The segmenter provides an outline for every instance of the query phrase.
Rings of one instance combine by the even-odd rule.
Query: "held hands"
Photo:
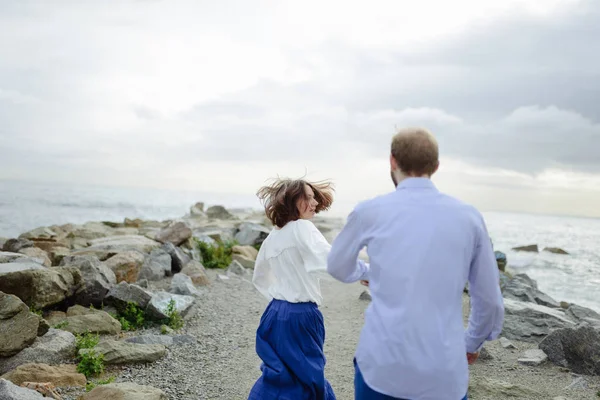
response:
[[[479,356],[479,355],[478,351],[477,353],[467,353],[467,360],[469,365],[473,365],[475,363]]]

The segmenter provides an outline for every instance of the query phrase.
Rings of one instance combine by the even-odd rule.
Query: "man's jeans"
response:
[[[406,399],[402,399],[396,398],[383,394],[377,392],[368,387],[364,380],[356,362],[354,359],[355,375],[354,383],[355,387],[355,400],[408,400]],[[468,400],[468,396],[467,395],[461,400]]]

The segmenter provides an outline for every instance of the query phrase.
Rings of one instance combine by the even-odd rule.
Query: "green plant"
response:
[[[161,325],[161,333],[162,335],[166,335],[171,332],[169,332],[170,328],[166,325],[162,324],[164,325]]]
[[[91,381],[87,382],[86,387],[86,391],[88,392],[92,390],[97,386],[109,384],[115,381],[115,378],[116,377],[112,376],[108,378],[103,380]]]
[[[214,269],[225,269],[232,263],[232,248],[238,243],[235,241],[228,241],[223,243],[219,242],[215,244],[209,244],[202,241],[197,241],[197,246],[200,252],[202,259],[202,263],[204,267]]]
[[[175,300],[171,299],[168,305],[166,312],[168,318],[166,323],[171,329],[176,330],[183,328],[184,323],[183,319],[180,314],[176,309],[176,305]]]
[[[58,323],[53,326],[54,329],[62,329],[66,328],[69,324],[68,321],[63,321],[59,323]]]
[[[37,307],[32,306],[29,311],[37,315],[42,318],[43,318],[43,311],[36,308]]]
[[[89,349],[80,355],[80,361],[77,366],[77,372],[81,373],[87,377],[87,378],[100,375],[104,370],[104,355],[96,352],[92,349]]]
[[[145,312],[136,303],[132,302],[128,302],[126,306],[118,309],[118,315],[116,318],[121,324],[123,330],[128,331],[138,329],[146,325]]]
[[[82,334],[76,335],[76,345],[77,351],[84,349],[91,349],[95,347],[99,342],[100,338],[98,334],[94,335],[89,332]]]

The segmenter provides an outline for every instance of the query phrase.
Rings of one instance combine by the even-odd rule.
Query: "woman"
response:
[[[318,308],[322,301],[318,277],[313,274],[317,271],[325,271],[330,245],[311,221],[315,214],[330,208],[333,200],[331,183],[310,183],[303,180],[291,180],[285,179],[261,188],[257,194],[264,204],[266,213],[274,228],[263,242],[256,261],[252,283],[270,302],[261,318],[256,337],[256,352],[262,360],[261,368],[262,374],[251,390],[248,400],[334,400],[335,396],[331,386],[324,376],[326,360],[323,351],[325,333],[323,317]]]

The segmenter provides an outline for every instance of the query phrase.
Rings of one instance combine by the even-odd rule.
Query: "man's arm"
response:
[[[338,280],[347,283],[368,279],[369,265],[363,261],[358,259],[359,253],[366,243],[364,235],[364,231],[361,225],[360,217],[355,209],[349,216],[342,230],[333,242],[331,250],[328,256],[328,263],[327,270],[329,274]]]
[[[469,292],[471,300],[471,309],[468,326],[465,336],[465,340],[467,353],[478,353],[485,341],[496,339],[502,331],[504,316],[504,306],[499,284],[499,272],[487,230],[482,218],[482,228],[479,235],[477,245],[470,268],[469,277]]]

